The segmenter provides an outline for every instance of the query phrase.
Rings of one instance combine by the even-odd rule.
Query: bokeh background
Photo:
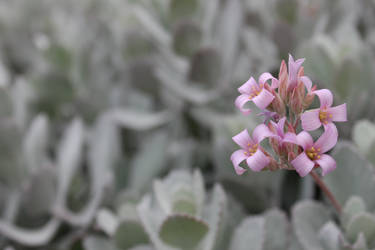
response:
[[[364,248],[331,248],[336,240],[340,246],[363,243],[375,248],[375,217],[371,213],[375,208],[375,143],[375,97],[375,2],[370,0],[66,0],[0,0],[0,249],[130,249],[135,250],[196,249],[215,250],[276,249],[368,249]],[[230,138],[245,128],[252,129],[263,119],[254,114],[245,118],[234,106],[238,87],[251,76],[257,77],[266,70],[277,76],[280,62],[288,57],[289,52],[296,58],[305,57],[305,72],[319,88],[330,88],[334,94],[335,104],[347,103],[349,122],[339,125],[340,141],[333,153],[338,165],[337,170],[323,179],[343,205],[348,200],[367,209],[365,220],[373,221],[370,231],[363,232],[363,225],[356,231],[337,215],[309,177],[301,179],[294,171],[261,172],[236,176],[229,158],[236,146]],[[322,236],[329,233],[339,235],[331,241]]]

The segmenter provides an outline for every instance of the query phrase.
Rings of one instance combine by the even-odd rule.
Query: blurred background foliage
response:
[[[371,0],[161,0],[1,0],[0,8],[0,249],[125,249],[140,250],[197,249],[201,250],[302,249],[375,249],[375,156],[375,98],[375,2]],[[277,75],[279,64],[290,52],[297,58],[305,57],[305,73],[321,88],[328,88],[333,91],[336,103],[348,103],[349,123],[339,124],[340,141],[333,153],[339,168],[323,179],[344,206],[344,214],[336,215],[309,177],[301,179],[292,171],[248,173],[240,177],[235,175],[229,158],[235,147],[230,138],[244,128],[253,129],[262,119],[254,115],[246,118],[235,109],[233,103],[238,87],[252,75],[257,77],[265,70]]]

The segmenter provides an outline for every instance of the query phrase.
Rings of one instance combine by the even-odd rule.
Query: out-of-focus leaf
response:
[[[199,27],[192,22],[184,21],[185,22],[180,22],[176,25],[174,34],[173,45],[174,50],[180,55],[190,57],[199,47],[201,43],[202,35],[202,33]]]
[[[171,116],[169,112],[166,111],[154,113],[142,113],[138,111],[132,110],[122,110],[114,110],[110,111],[110,115],[119,126],[126,128],[140,131],[152,129],[158,127],[167,123],[171,120]]]
[[[48,223],[43,226],[39,228],[31,229],[23,229],[8,223],[0,221],[0,233],[8,238],[18,242],[19,243],[27,246],[34,247],[41,246],[47,244],[52,238],[55,234],[60,224],[60,221],[56,219],[51,219]]]
[[[341,204],[344,204],[348,198],[354,195],[358,195],[364,200],[368,207],[368,209],[375,209],[375,201],[372,196],[375,192],[375,178],[373,169],[369,164],[356,150],[351,144],[345,143],[339,143],[332,154],[336,161],[337,165],[337,169],[325,177],[324,181],[328,187]],[[362,181],[353,182],[354,179]],[[352,183],[354,185],[348,185],[348,183]]]
[[[24,140],[23,144],[26,164],[30,169],[31,172],[34,172],[41,168],[45,163],[47,156],[47,149],[48,143],[49,123],[47,117],[44,115],[39,115],[34,118]]]
[[[265,226],[265,221],[263,217],[250,217],[245,219],[234,232],[229,249],[232,250],[262,250],[265,238],[264,228]]]
[[[131,163],[131,170],[129,180],[129,186],[136,189],[141,189],[151,184],[150,182],[154,177],[160,173],[164,166],[166,154],[166,150],[168,139],[166,133],[160,132],[146,139],[142,148],[135,157]]]
[[[312,201],[304,201],[297,204],[293,207],[292,214],[293,216],[292,221],[295,233],[299,242],[300,242],[304,249],[310,249],[323,250],[323,248],[318,237],[318,233],[320,229],[329,219],[329,214],[326,208],[320,204]]]
[[[354,216],[349,222],[347,228],[346,235],[348,239],[349,240],[353,242],[356,240],[359,235],[359,233],[363,233],[367,242],[371,247],[375,240],[375,216],[369,213],[363,212]]]
[[[102,209],[100,210],[99,210],[96,216],[96,223],[98,227],[102,230],[108,235],[113,236],[119,223],[117,216],[107,209]]]
[[[73,121],[65,131],[61,141],[58,148],[57,158],[58,174],[59,181],[57,199],[57,206],[64,207],[65,205],[65,200],[72,177],[75,173],[76,169],[79,165],[81,158],[81,154],[84,138],[84,128],[83,124],[81,120],[77,118]]]
[[[118,248],[121,249],[128,249],[135,246],[142,244],[147,244],[149,241],[148,236],[147,236],[139,222],[135,221],[124,221],[119,224],[119,225],[114,236],[115,241]]]
[[[356,215],[362,212],[365,212],[366,210],[366,205],[361,197],[357,196],[353,196],[349,198],[345,204],[341,217],[341,223],[343,227],[347,229],[349,223],[352,218]]]
[[[85,250],[118,250],[114,244],[107,239],[101,236],[87,236],[83,241],[83,245]]]
[[[375,124],[367,120],[361,120],[356,123],[354,127],[353,134],[353,138],[354,142],[355,142],[360,150],[363,154],[367,154],[370,148],[370,147],[375,140]]]
[[[272,210],[265,214],[264,219],[265,217],[264,231],[265,237],[263,249],[266,250],[270,250],[287,249],[288,241],[289,237],[288,232],[288,227],[289,227],[286,215],[279,210],[274,209],[276,210]]]
[[[185,215],[174,215],[167,218],[162,225],[159,234],[161,239],[166,243],[172,246],[180,248],[186,250],[190,249],[194,249],[206,235],[209,229],[208,225],[202,221],[196,219],[192,217]]]
[[[339,245],[340,237],[342,237],[342,235],[340,229],[331,221],[329,221],[321,228],[318,234],[318,236],[322,245],[325,250],[340,250]]]

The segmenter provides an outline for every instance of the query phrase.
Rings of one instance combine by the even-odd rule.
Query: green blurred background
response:
[[[326,200],[309,177],[301,179],[292,171],[252,173],[236,176],[229,158],[236,147],[230,138],[244,128],[253,129],[262,119],[254,114],[245,118],[234,106],[238,87],[251,76],[257,77],[266,70],[277,76],[280,63],[290,53],[296,58],[305,57],[305,72],[319,88],[330,88],[334,94],[335,104],[347,103],[349,122],[338,125],[341,141],[333,154],[338,163],[338,169],[324,180],[343,204],[353,194],[362,197],[370,212],[375,209],[375,180],[373,164],[375,160],[375,107],[375,2],[369,0],[107,0],[0,0],[0,249],[130,249],[134,250],[195,249],[215,250],[270,249],[333,249],[320,247],[314,240],[287,233],[292,224],[296,231],[302,230],[298,221],[298,201],[313,200],[300,206],[315,206],[325,214],[330,208],[322,207]],[[257,234],[264,225],[281,225],[278,243],[266,243],[257,248],[256,238],[271,237]],[[244,218],[258,216],[240,229],[234,229]],[[329,218],[313,224],[311,231],[316,233]],[[247,231],[245,235],[252,243],[241,243],[241,232]],[[375,230],[366,244],[375,247]],[[357,238],[356,234],[348,240],[354,243]],[[337,216],[331,215],[330,220],[337,221]],[[185,228],[181,236],[177,228]],[[174,220],[163,220],[167,215]]]

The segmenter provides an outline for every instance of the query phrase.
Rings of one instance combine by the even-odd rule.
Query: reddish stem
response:
[[[316,183],[325,194],[331,202],[339,214],[341,214],[342,210],[342,208],[340,204],[336,199],[332,193],[329,189],[321,179],[318,175],[318,174],[313,171],[311,171],[310,174],[313,178]]]

